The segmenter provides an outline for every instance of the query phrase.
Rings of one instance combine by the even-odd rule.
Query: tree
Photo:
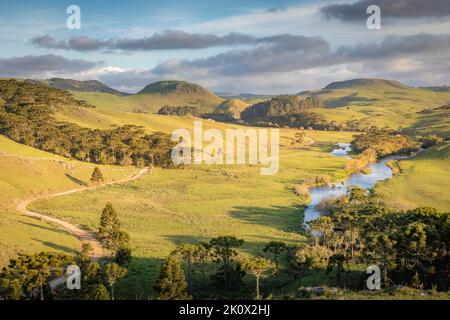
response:
[[[327,216],[321,216],[313,221],[309,222],[311,229],[315,231],[315,238],[318,239],[320,235],[321,236],[324,247],[325,245],[329,249],[331,236],[333,234],[334,226],[334,224],[332,218]]]
[[[267,259],[261,257],[257,257],[252,259],[247,259],[242,263],[242,267],[246,272],[255,276],[256,280],[256,299],[259,300],[260,296],[260,290],[259,285],[260,277],[266,272],[275,267],[275,264],[271,261]]]
[[[127,273],[127,269],[124,268],[115,263],[109,263],[105,266],[104,270],[106,279],[106,281],[110,289],[110,295],[112,300],[114,300],[114,287],[117,281],[124,277]]]
[[[128,266],[132,259],[132,251],[130,247],[126,246],[122,246],[118,248],[115,255],[115,262],[120,266],[124,267]]]
[[[125,232],[121,230],[121,226],[118,217],[117,213],[114,208],[112,204],[108,202],[102,212],[100,220],[99,232],[99,236],[102,243],[105,248],[115,250],[121,246],[127,246],[130,240],[129,235]]]
[[[176,252],[181,254],[183,260],[185,260],[187,264],[188,284],[188,291],[189,295],[192,295],[192,265],[196,259],[199,248],[200,247],[196,245],[186,244],[182,244],[176,251]]]
[[[95,167],[91,176],[91,182],[95,184],[99,183],[104,182],[104,179],[102,173],[98,167]]]
[[[223,267],[224,285],[225,291],[228,291],[228,272],[229,264],[232,259],[232,257],[237,255],[237,251],[232,248],[239,247],[243,245],[244,241],[233,236],[221,236],[216,238],[211,239],[210,243],[214,251],[214,254],[217,259],[217,261],[221,261],[223,263]]]
[[[362,188],[358,186],[350,186],[349,188],[348,195],[350,202],[355,202],[355,201],[360,203],[365,201],[366,199],[366,191]]]
[[[345,271],[344,266],[345,261],[346,263],[347,258],[342,254],[333,254],[329,259],[327,267],[327,273],[331,273],[335,268],[337,273],[338,287],[341,287],[342,281],[342,273]]]
[[[109,300],[111,299],[107,289],[103,284],[99,284],[95,289],[92,299],[95,300]]]
[[[279,257],[282,253],[287,251],[288,249],[287,244],[281,241],[271,241],[264,247],[263,251],[272,254],[274,262],[275,262],[275,273],[278,273],[279,267]]]
[[[163,262],[158,279],[155,285],[155,289],[159,294],[159,299],[170,300],[180,300],[189,298],[186,292],[187,285],[180,261],[171,255]]]
[[[323,246],[317,245],[310,245],[303,243],[296,248],[293,257],[293,262],[295,266],[299,269],[302,276],[304,276],[306,270],[315,270],[324,268],[327,266],[328,260],[331,254],[331,250]]]

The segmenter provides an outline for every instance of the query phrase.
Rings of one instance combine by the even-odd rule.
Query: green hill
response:
[[[112,111],[120,111],[142,113],[156,113],[161,107],[168,106],[190,106],[197,107],[201,113],[209,113],[213,111],[215,107],[224,100],[198,85],[182,81],[161,81],[150,84],[136,94],[120,97],[109,93],[91,92],[73,92],[77,99],[84,100],[96,106],[99,110]]]
[[[93,80],[81,81],[70,79],[54,78],[44,80],[26,80],[34,83],[41,83],[49,86],[53,88],[70,91],[91,92],[95,92],[108,93],[119,96],[123,96],[127,94],[114,89],[97,80]]]
[[[226,100],[217,106],[214,110],[213,114],[217,115],[221,115],[226,118],[231,120],[236,119],[240,119],[240,116],[241,112],[245,110],[249,105],[249,104],[239,99],[229,99],[231,100]]]
[[[448,195],[450,192],[450,181],[448,178],[450,174],[450,144],[445,143],[427,149],[415,157],[399,162],[400,173],[391,179],[379,184],[376,189],[376,193],[380,196],[386,206],[406,210],[414,207],[425,206],[433,207],[439,210],[449,210],[450,206],[450,199]]]
[[[450,92],[443,90],[433,90],[408,86],[397,81],[377,79],[355,79],[345,81],[335,82],[331,83],[320,90],[303,92],[298,95],[305,97],[310,95],[319,99],[321,108],[315,110],[327,120],[339,123],[351,122],[361,127],[366,127],[375,126],[380,127],[403,128],[410,127],[420,120],[420,114],[417,113],[428,108],[433,108],[447,104],[450,100]]]

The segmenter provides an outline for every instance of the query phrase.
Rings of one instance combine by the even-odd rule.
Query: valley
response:
[[[240,259],[255,256],[271,241],[283,241],[289,246],[299,246],[307,240],[303,227],[304,211],[309,202],[309,198],[296,191],[308,181],[324,177],[329,181],[339,182],[348,177],[347,158],[329,155],[337,143],[350,143],[357,132],[346,130],[336,131],[282,126],[280,130],[280,168],[278,174],[271,176],[259,175],[259,165],[195,165],[178,168],[156,166],[148,173],[131,182],[124,180],[139,169],[127,162],[122,165],[104,165],[79,161],[36,149],[0,136],[1,209],[0,222],[0,261],[3,265],[18,252],[29,253],[48,250],[73,254],[80,249],[80,242],[59,225],[21,215],[15,208],[22,201],[31,198],[37,199],[23,208],[71,223],[92,234],[97,233],[102,210],[109,201],[117,211],[124,230],[130,235],[133,257],[127,276],[117,285],[116,294],[127,299],[154,297],[157,293],[154,288],[163,260],[181,244],[196,244],[225,234],[245,239]],[[252,104],[241,101],[225,104],[222,99],[195,85],[160,83],[148,86],[136,95],[118,95],[113,93],[72,91],[73,97],[95,107],[60,105],[54,112],[54,119],[94,130],[112,130],[128,125],[140,126],[145,134],[161,133],[170,134],[176,129],[185,128],[193,133],[195,122],[203,119],[189,116],[156,115],[159,108],[165,106],[197,105],[202,113],[210,113],[216,109],[223,113],[231,111],[231,121],[224,122],[203,120],[203,129],[217,129],[224,134],[227,128],[250,128],[244,123],[235,121],[240,113]],[[307,111],[317,113],[329,121],[341,122],[354,121],[360,129],[372,127],[402,129],[411,134],[438,134],[448,139],[448,109],[435,109],[450,101],[450,94],[424,89],[409,88],[395,82],[357,82],[350,84],[334,85],[312,93],[322,104]],[[386,207],[405,210],[428,206],[447,213],[450,209],[450,182],[445,177],[449,175],[448,143],[444,142],[426,150],[415,158],[399,161],[400,171],[391,180],[379,183],[374,190]],[[326,276],[314,272],[300,280],[295,280],[295,285],[322,284]],[[105,178],[105,185],[91,188],[89,179],[94,167],[99,167]],[[281,288],[279,294],[289,291],[291,279],[286,276],[276,280],[271,284]],[[81,190],[47,198],[46,195],[67,191],[73,189]],[[362,266],[354,264],[350,266],[351,272],[358,273]],[[297,142],[299,131],[303,133],[303,141]],[[284,269],[289,263],[287,257],[281,263]],[[434,130],[425,124],[432,121]],[[420,113],[428,108],[432,111]]]

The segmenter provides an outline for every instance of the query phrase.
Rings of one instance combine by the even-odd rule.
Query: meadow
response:
[[[306,138],[302,146],[293,143],[297,129],[280,129],[280,172],[273,176],[261,176],[257,165],[199,165],[175,169],[153,168],[150,173],[135,181],[34,202],[28,207],[36,211],[62,218],[94,232],[98,230],[101,210],[107,202],[113,202],[125,230],[131,235],[134,259],[125,280],[120,283],[118,295],[129,298],[147,298],[154,294],[153,285],[159,271],[161,262],[179,243],[196,243],[223,235],[232,235],[245,240],[242,257],[259,254],[269,241],[278,240],[293,245],[305,240],[301,234],[305,201],[295,193],[295,187],[312,177],[326,174],[333,181],[342,181],[347,175],[345,169],[347,158],[333,157],[329,153],[337,142],[350,142],[355,133],[305,130]],[[0,266],[19,252],[35,252],[45,250],[73,253],[81,247],[79,241],[58,226],[22,216],[14,208],[19,201],[38,195],[50,194],[87,185],[95,165],[71,160],[19,144],[0,135]],[[354,95],[355,88],[320,91],[329,107],[316,109],[330,120],[340,121],[354,120],[366,125],[389,126],[393,128],[411,127],[420,132],[441,115],[441,111],[426,115],[418,113],[425,106],[435,107],[450,99],[450,95],[435,93],[429,90],[404,87],[387,87],[383,84],[374,89],[358,88],[358,95]],[[448,157],[448,144],[431,148],[413,158],[399,162],[400,173],[390,180],[381,183],[374,189],[386,206],[401,209],[429,206],[442,210],[450,210],[450,191]],[[151,100],[144,96],[119,97],[110,94],[75,92],[75,97],[96,105],[96,108],[62,108],[56,115],[58,120],[76,123],[84,127],[104,129],[130,124],[142,126],[149,133],[157,131],[169,133],[178,128],[186,128],[192,131],[195,118],[159,115],[151,113],[162,100]],[[138,169],[133,167],[99,166],[107,182],[126,176]],[[286,292],[294,291],[300,286],[327,283],[324,272],[309,275],[290,285],[285,285]],[[216,128],[223,131],[228,128],[248,128],[243,126],[203,120],[204,129]],[[448,132],[448,124],[441,121],[440,125],[427,132]],[[355,100],[344,107],[337,107],[350,96]],[[351,266],[356,271],[360,266]]]
[[[4,264],[8,259],[20,252],[26,253],[46,250],[57,251],[74,252],[80,248],[80,242],[66,231],[60,227],[38,220],[23,216],[16,211],[15,207],[21,200],[31,198],[35,196],[49,194],[72,189],[88,184],[94,165],[71,160],[16,143],[0,135],[0,253],[0,265]],[[135,168],[100,166],[106,181],[111,181],[130,174],[136,170]]]
[[[31,207],[33,210],[63,218],[69,221],[80,223],[93,231],[97,230],[101,210],[107,202],[112,202],[118,211],[125,230],[131,235],[135,258],[131,267],[130,274],[122,284],[122,292],[129,297],[138,296],[148,296],[153,293],[152,286],[158,273],[161,260],[166,256],[180,243],[195,243],[222,235],[233,235],[246,240],[243,251],[249,254],[255,254],[261,251],[264,245],[273,240],[284,241],[292,245],[305,239],[299,234],[303,224],[303,203],[293,191],[294,186],[312,176],[327,174],[335,181],[345,178],[345,158],[331,157],[329,153],[335,143],[349,141],[352,133],[320,132],[308,132],[308,136],[317,141],[313,145],[301,147],[282,147],[280,158],[280,173],[273,176],[261,176],[257,166],[194,166],[184,169],[153,169],[152,173],[137,181],[61,197],[34,202]],[[286,130],[281,134],[287,141],[291,133]]]

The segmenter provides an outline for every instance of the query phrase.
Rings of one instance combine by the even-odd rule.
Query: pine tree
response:
[[[93,300],[110,300],[110,296],[107,289],[103,284],[100,284],[96,287],[94,295]]]
[[[123,267],[124,267],[128,266],[132,259],[132,251],[130,247],[126,246],[122,246],[118,248],[115,255],[115,262],[119,265]]]
[[[114,300],[114,287],[118,280],[119,280],[125,276],[128,270],[124,268],[115,263],[108,263],[105,267],[104,272],[106,277],[106,281],[110,289],[110,295],[112,300]]]
[[[260,296],[260,288],[259,284],[260,278],[265,273],[271,269],[275,268],[275,264],[271,261],[267,259],[260,257],[255,257],[257,258],[249,259],[245,260],[242,264],[243,269],[248,273],[254,275],[256,279],[256,299],[259,300]]]
[[[234,248],[239,247],[243,245],[244,241],[233,236],[222,236],[211,239],[210,244],[214,250],[214,254],[218,261],[222,261],[223,265],[224,287],[225,291],[228,291],[228,277],[229,265],[232,260],[232,257],[238,254]]]
[[[102,212],[100,220],[99,232],[99,236],[101,240],[104,247],[108,249],[114,249],[118,247],[117,241],[121,234],[120,229],[120,223],[118,219],[117,213],[114,208],[112,204],[108,202]]]
[[[159,294],[159,298],[166,300],[180,300],[189,298],[186,292],[187,287],[187,283],[182,269],[180,261],[173,256],[169,256],[162,264],[160,274],[158,279],[155,285],[155,289]]]
[[[90,180],[92,181],[90,182],[97,184],[95,183],[100,183],[104,181],[104,179],[102,173],[98,167],[95,167]]]

